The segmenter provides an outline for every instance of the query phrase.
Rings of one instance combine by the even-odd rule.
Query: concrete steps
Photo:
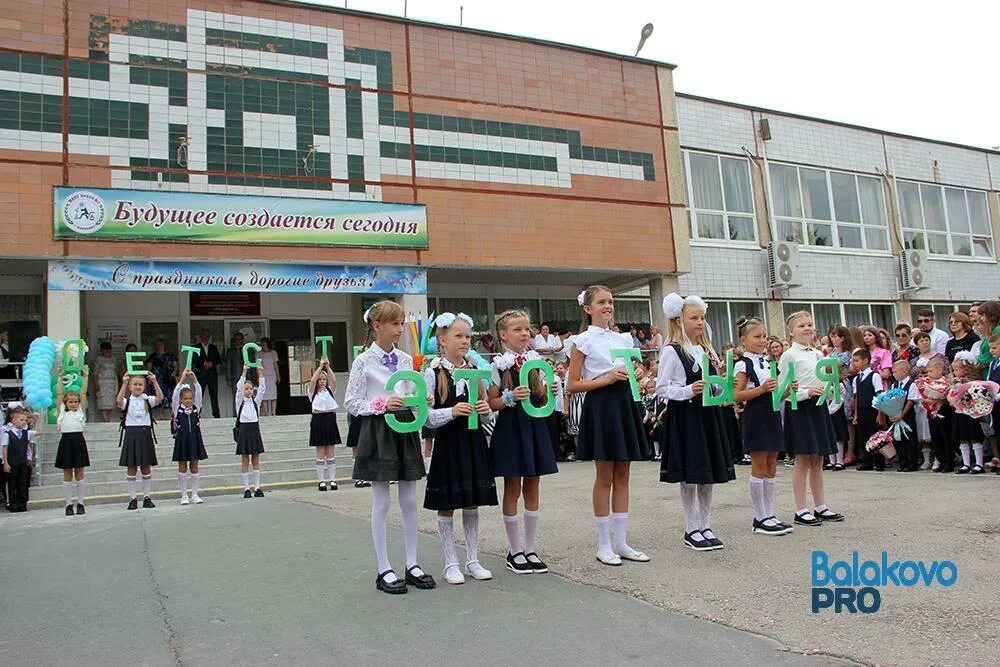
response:
[[[261,431],[266,450],[262,458],[262,487],[269,488],[315,485],[314,449],[308,446],[310,415],[261,417]],[[118,423],[87,424],[86,435],[91,465],[86,471],[88,503],[125,501],[128,497],[124,469],[118,466],[120,452]],[[236,456],[232,435],[233,419],[203,419],[202,432],[209,458],[200,464],[200,493],[205,496],[226,493],[242,493],[240,457]],[[54,428],[39,437],[38,450],[40,464],[29,493],[31,505],[63,504],[62,471],[53,467],[60,435]],[[175,498],[179,495],[176,464],[171,461],[173,442],[167,422],[158,422],[156,428],[158,465],[153,472],[152,497],[157,498]],[[352,463],[350,450],[340,445],[337,449],[337,475],[341,484],[349,481]],[[338,420],[342,438],[347,439],[347,415],[341,413]]]

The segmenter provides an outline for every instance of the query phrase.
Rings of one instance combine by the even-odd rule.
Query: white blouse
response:
[[[623,348],[630,349],[634,348],[632,337],[628,334],[617,333],[612,330],[591,325],[574,339],[574,344],[585,356],[581,377],[584,380],[592,380],[611,372],[616,366],[624,368],[624,360],[612,360],[610,350]]]
[[[333,412],[338,409],[339,405],[335,399],[328,385],[327,386],[317,390],[316,394],[312,397],[311,406],[312,404],[312,412],[317,413]]]
[[[374,342],[369,348],[357,356],[352,365],[345,393],[345,405],[349,414],[356,416],[366,416],[375,414],[371,406],[372,400],[377,397],[406,397],[414,394],[415,390],[409,381],[397,383],[393,392],[385,391],[386,380],[395,372],[383,363],[383,356],[395,354],[397,361],[395,370],[413,370],[413,359],[409,354],[395,347],[388,354]]]
[[[817,350],[798,343],[792,343],[789,349],[783,353],[778,363],[779,373],[779,378],[783,380],[783,376],[787,373],[789,366],[794,365],[795,377],[799,387],[795,395],[800,402],[809,397],[809,389],[816,387],[824,388],[825,382],[816,376],[816,363],[823,358],[822,354]]]
[[[143,394],[142,396],[127,395],[118,405],[123,410],[127,409],[125,422],[125,426],[151,426],[150,409],[160,404],[156,397]],[[143,404],[148,402],[148,408]]]
[[[687,384],[687,377],[682,363],[674,346],[668,345],[663,348],[661,356],[657,378],[656,389],[656,395],[662,399],[676,401],[687,401],[694,398],[693,384]],[[701,362],[705,351],[702,346],[687,342],[684,348],[692,359],[692,367],[695,372],[700,372]]]
[[[60,406],[57,420],[57,424],[61,433],[76,433],[83,432],[86,420],[83,410],[79,408],[72,411],[67,411],[64,406]]]
[[[252,399],[255,405],[246,405],[241,409],[247,399],[242,392],[246,382],[245,373],[239,380],[234,401],[236,413],[238,414],[240,423],[254,423],[259,421],[260,406],[263,400],[263,396],[266,390],[266,381],[264,374],[258,374],[259,382]]]
[[[751,389],[761,386],[747,373],[745,364],[749,363],[752,365],[758,380],[765,381],[770,378],[770,367],[767,356],[753,353],[745,352],[743,354],[744,363],[737,362],[734,371],[735,375],[743,374],[747,376],[746,388]]]
[[[547,338],[540,333],[533,338],[533,345],[534,349],[544,348],[548,348],[553,351],[546,353],[546,356],[550,356],[559,351],[561,352],[562,344],[558,336],[550,334]]]

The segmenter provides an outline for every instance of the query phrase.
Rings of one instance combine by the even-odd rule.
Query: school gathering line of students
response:
[[[658,459],[661,482],[679,484],[684,523],[683,546],[699,552],[725,548],[711,526],[713,486],[736,479],[733,452],[740,447],[751,465],[748,486],[754,534],[788,535],[794,526],[777,519],[776,464],[781,452],[793,457],[794,524],[813,527],[845,519],[826,504],[823,469],[841,470],[850,463],[848,427],[853,427],[860,470],[886,468],[878,452],[868,456],[862,443],[886,422],[871,406],[891,376],[908,400],[900,419],[912,428],[899,444],[899,471],[931,467],[926,446],[923,466],[918,466],[918,447],[932,445],[938,471],[952,470],[957,443],[962,473],[983,471],[983,425],[928,398],[913,376],[942,380],[946,359],[932,350],[930,333],[919,332],[916,347],[883,355],[877,330],[860,333],[861,345],[851,351],[844,327],[830,332],[830,355],[842,365],[845,395],[840,403],[818,403],[826,384],[817,376],[816,363],[825,356],[809,312],[793,312],[786,320],[787,349],[768,335],[763,321],[753,318],[738,319],[739,357],[734,368],[732,405],[711,405],[704,399],[703,371],[715,374],[724,368],[706,333],[707,304],[697,296],[668,295],[663,303],[668,332],[659,365],[636,361],[634,369],[642,400],[634,400],[627,360],[617,352],[631,347],[631,336],[613,331],[614,300],[609,288],[594,284],[578,296],[587,329],[568,340],[569,369],[560,364],[551,390],[577,436],[575,458],[594,461],[593,505],[597,561],[607,566],[650,562],[649,556],[627,543],[631,462]],[[542,358],[531,348],[531,321],[526,311],[508,310],[498,316],[495,331],[503,351],[490,362],[489,380],[459,372],[471,369],[472,319],[464,314],[443,313],[434,321],[439,354],[423,371],[433,449],[427,466],[418,433],[392,429],[386,416],[405,424],[417,419],[406,398],[422,393],[408,380],[386,390],[386,381],[399,370],[413,370],[413,357],[396,347],[403,330],[405,312],[393,301],[380,301],[364,312],[368,346],[352,363],[344,402],[351,419],[347,443],[354,450],[354,480],[372,488],[371,528],[377,566],[376,589],[393,594],[437,586],[418,561],[416,481],[427,476],[423,508],[435,511],[447,584],[493,578],[478,558],[479,507],[500,505],[508,543],[506,568],[517,575],[548,572],[537,551],[541,477],[557,472],[559,420],[530,416],[521,404],[544,405],[551,389],[537,368],[522,381],[522,366]],[[130,510],[138,509],[137,474],[142,474],[142,507],[151,508],[152,467],[157,465],[151,409],[162,403],[163,393],[153,373],[145,377],[124,375],[116,402],[122,411],[121,466],[126,468]],[[194,373],[186,370],[171,395],[171,430],[182,505],[200,504],[198,464],[207,458],[201,431],[202,387]],[[84,469],[90,464],[84,436],[86,377],[82,393],[60,394],[58,425],[61,435],[55,466],[64,470],[66,515],[85,514]],[[310,380],[311,419],[309,445],[315,448],[318,490],[337,490],[333,447],[342,443],[336,420],[335,379],[325,358]],[[258,419],[268,379],[255,386],[244,367],[236,398],[235,453],[241,457],[245,498],[260,497],[260,455],[265,452]],[[11,511],[25,511],[31,450],[27,410],[14,409],[2,434],[3,469],[9,476]],[[390,562],[386,539],[391,483],[397,484],[405,544],[405,573],[399,578]],[[957,381],[973,374],[979,351],[957,350],[952,368]],[[454,511],[461,510],[467,547],[463,573],[454,544]],[[1000,380],[1000,333],[989,338],[987,377]],[[790,387],[771,377],[770,362],[776,359],[779,378],[795,373]],[[782,391],[783,410],[771,407],[774,391]],[[495,478],[504,478],[501,498]],[[789,410],[792,391],[799,405]],[[733,404],[742,406],[737,423]]]

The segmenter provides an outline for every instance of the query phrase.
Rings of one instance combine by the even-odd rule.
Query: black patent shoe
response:
[[[390,594],[403,594],[407,593],[407,589],[406,582],[398,578],[394,581],[390,583],[384,579],[384,576],[394,571],[388,570],[378,575],[375,583],[377,590]]]
[[[137,510],[138,508],[138,502],[136,498],[132,498],[129,502],[127,508],[127,510]]]
[[[74,516],[74,509],[73,505],[67,505],[65,509],[65,515],[68,516]]]
[[[264,493],[261,488],[258,487],[255,491],[253,495],[253,497],[258,498],[262,498],[264,497]]]
[[[983,467],[978,465],[976,465],[971,468],[970,474],[975,475],[979,474],[983,474],[985,472]]]
[[[415,569],[420,569],[418,565],[411,566],[413,567],[408,568],[405,577],[405,584],[414,586],[420,589],[432,589],[436,587],[436,583],[432,576],[426,573],[416,576],[411,573]]]
[[[147,496],[143,498],[142,507],[146,509],[151,509],[157,507],[153,502],[150,497]]]
[[[535,552],[525,553],[525,557],[531,567],[533,573],[546,573],[549,571],[547,566],[538,556]]]
[[[329,490],[332,491],[336,491],[338,490],[338,486],[336,482],[332,480],[329,484]]]
[[[703,537],[699,531],[694,531],[693,533],[684,533],[683,543],[685,547],[698,551],[707,551],[714,550],[718,547],[713,546],[711,542]]]
[[[321,492],[326,492],[327,490],[327,486],[326,482],[319,482],[318,485],[318,490]]]
[[[955,474],[961,475],[964,474],[969,474],[971,470],[969,466],[962,465],[956,472],[955,470]]]
[[[534,572],[532,565],[527,560],[522,552],[516,554],[508,553],[506,560],[506,568],[516,574],[530,574]],[[525,560],[523,562],[518,562],[518,556]]]
[[[78,503],[76,507],[76,515],[83,515],[86,513],[85,506],[82,504]]]
[[[844,521],[845,517],[838,513],[832,511],[827,508],[821,511],[814,511],[814,516],[825,522],[839,522]]]
[[[796,524],[808,526],[819,526],[823,524],[823,520],[812,513],[807,513],[805,514],[795,514],[794,521]]]
[[[753,521],[752,532],[757,533],[774,536],[780,536],[792,532],[793,528],[785,524],[779,523],[775,525],[770,525],[764,522],[768,520],[762,521],[755,519]]]

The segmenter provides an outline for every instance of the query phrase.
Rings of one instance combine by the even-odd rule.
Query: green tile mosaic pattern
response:
[[[68,127],[72,149],[107,155],[131,182],[157,181],[259,188],[293,188],[304,193],[341,192],[379,198],[381,174],[410,175],[411,152],[421,176],[487,181],[502,167],[506,182],[553,186],[571,187],[571,174],[590,173],[613,178],[656,181],[653,153],[585,145],[578,130],[418,112],[411,114],[417,145],[408,144],[411,119],[405,96],[384,92],[393,90],[392,53],[353,45],[333,54],[330,43],[342,43],[342,34],[325,41],[313,26],[262,21],[251,17],[189,10],[187,26],[92,14],[90,21],[90,59],[73,58],[68,61],[70,84]],[[63,59],[0,51],[0,129],[18,130],[22,147],[38,140],[51,142],[63,132],[62,103]],[[221,175],[157,174],[156,168],[225,172]],[[377,118],[366,118],[366,99],[377,101]],[[204,140],[184,146],[189,131]],[[97,141],[106,138],[130,140],[127,145]],[[335,185],[332,180],[368,181]],[[465,136],[458,143],[447,132]],[[189,42],[203,33],[202,43]],[[498,151],[495,138],[504,139]],[[330,86],[347,86],[339,92]]]

